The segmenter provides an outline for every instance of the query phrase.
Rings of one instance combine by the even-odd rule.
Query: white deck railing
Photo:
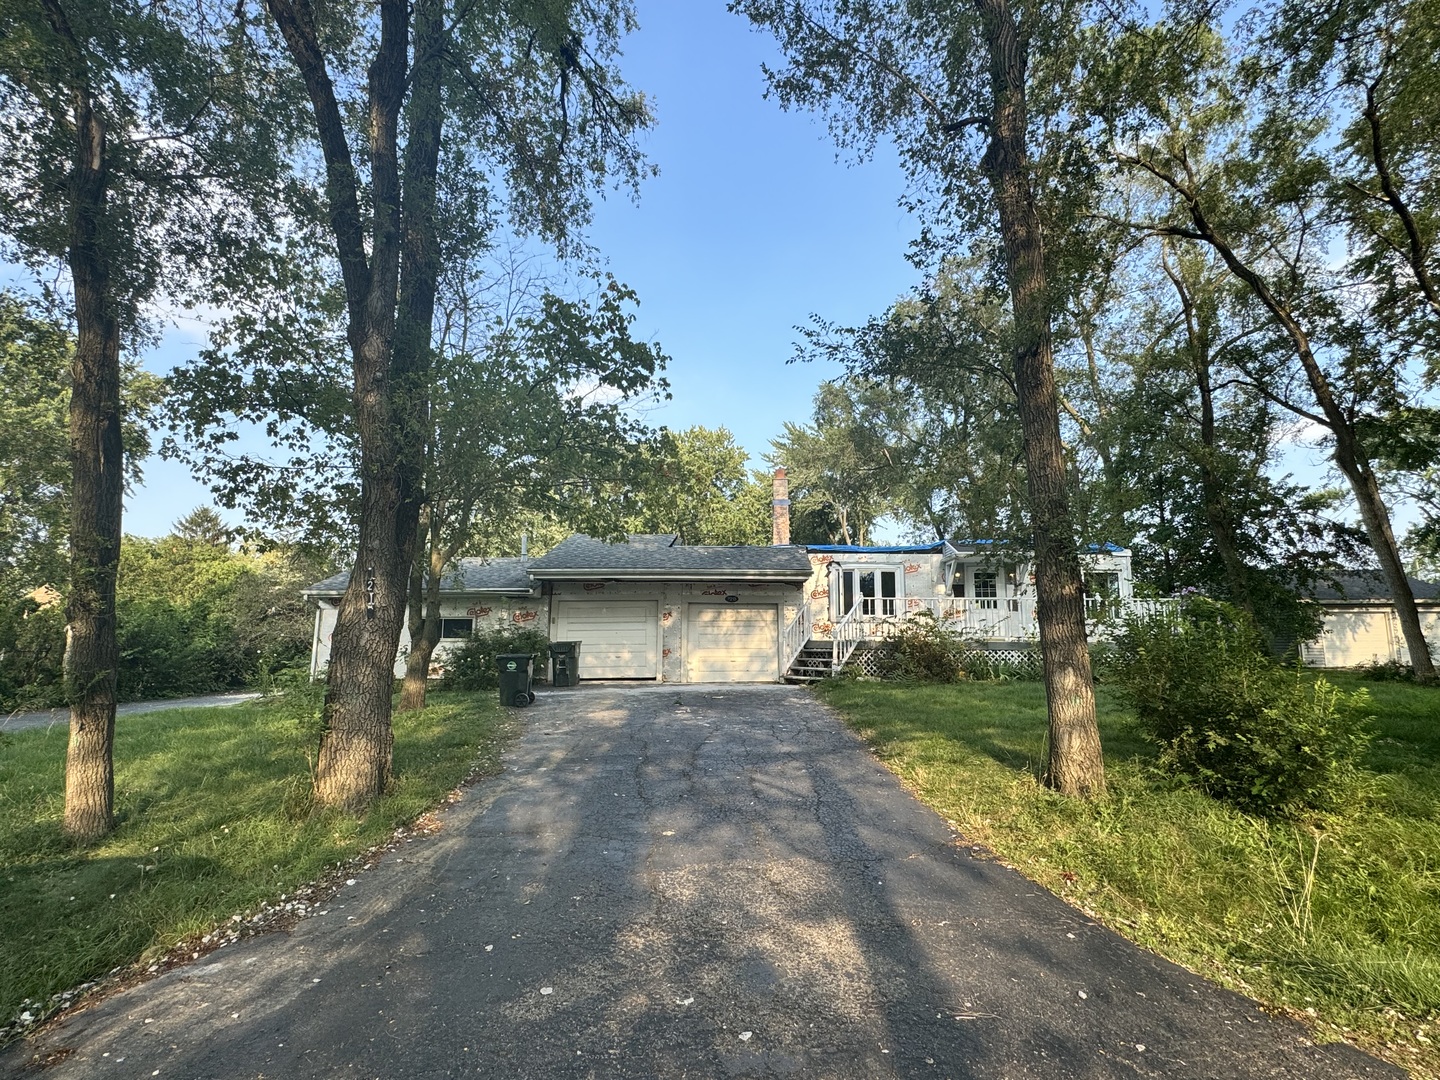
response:
[[[948,630],[977,641],[1038,641],[1038,627],[1035,598],[961,598],[907,597],[893,602],[894,615],[867,614],[863,602],[859,602],[831,630],[833,667],[838,672],[861,641],[886,639],[895,636],[903,624],[922,612],[927,612],[943,623]],[[1107,621],[1118,617],[1157,614],[1170,609],[1175,602],[1168,600],[1113,599],[1101,597],[1086,597],[1085,602],[1087,636],[1093,639],[1104,639]]]
[[[832,650],[832,670],[838,673],[861,641],[874,636],[869,630],[873,624],[888,621],[883,617],[862,615],[863,601],[856,604],[831,630]],[[888,619],[892,624],[895,619]]]
[[[807,599],[783,631],[781,641],[782,662],[780,670],[782,674],[787,673],[810,639],[811,635],[813,613],[811,607],[811,602]]]

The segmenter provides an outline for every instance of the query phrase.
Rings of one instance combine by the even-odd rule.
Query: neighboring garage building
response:
[[[1308,666],[1338,668],[1388,662],[1409,663],[1410,657],[1389,588],[1377,570],[1347,574],[1314,588],[1310,595],[1324,610],[1324,627],[1321,638],[1302,646],[1302,658]],[[1422,629],[1433,656],[1440,662],[1440,586],[1411,577],[1409,581],[1416,603]]]
[[[612,544],[575,534],[527,567],[530,576],[541,583],[549,599],[549,633],[552,640],[580,640],[579,672],[582,679],[651,679],[669,682],[775,682],[781,678],[781,632],[802,610],[804,583],[812,571],[805,549],[793,546],[685,546],[669,534],[631,536],[626,543]]]

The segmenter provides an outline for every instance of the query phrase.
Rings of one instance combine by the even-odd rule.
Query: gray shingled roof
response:
[[[628,534],[627,543],[634,547],[670,547],[676,545],[679,540],[678,534]]]
[[[794,546],[661,546],[627,543],[612,544],[580,534],[574,534],[543,556],[532,561],[528,570],[536,578],[571,578],[585,576],[678,579],[689,577],[742,579],[755,577],[784,580],[805,580],[812,570],[805,548]]]
[[[484,592],[507,593],[530,592],[535,584],[526,572],[520,558],[499,558],[488,560],[473,558],[461,558],[454,569],[442,576],[441,591],[449,593],[480,593]],[[306,595],[341,595],[349,584],[350,571],[343,571],[310,586],[302,592]]]
[[[1338,576],[1334,582],[1319,582],[1306,591],[1315,601],[1389,601],[1393,596],[1379,569],[1347,572]],[[1408,580],[1416,600],[1429,600],[1440,599],[1440,586],[1411,576]]]

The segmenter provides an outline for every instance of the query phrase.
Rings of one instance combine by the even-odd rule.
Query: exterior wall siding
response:
[[[822,640],[830,639],[834,620],[842,615],[843,600],[831,596],[832,581],[830,568],[833,563],[844,567],[875,566],[896,567],[903,569],[903,593],[905,598],[937,598],[951,595],[951,583],[945,570],[958,560],[947,561],[944,553],[814,552],[809,555],[812,572],[804,587],[804,595],[810,605],[812,637]],[[1009,563],[976,555],[963,557],[957,561],[963,570],[966,597],[975,598],[975,572],[996,572],[997,599],[1033,599],[1035,595],[1033,567],[1029,562]],[[1102,552],[1081,554],[1082,569],[1086,572],[1108,572],[1117,574],[1119,597],[1128,599],[1134,595],[1130,554]]]
[[[473,618],[476,632],[509,625],[545,628],[548,623],[549,598],[541,597],[511,598],[498,597],[453,596],[441,598],[441,618]],[[317,677],[328,665],[333,631],[338,614],[337,601],[322,599],[318,605],[314,647],[312,651],[312,677]],[[394,671],[396,678],[403,677],[410,646],[409,625],[402,625]],[[443,669],[445,656],[463,643],[458,639],[442,639],[437,645],[432,658],[432,674]]]
[[[1322,636],[1302,649],[1302,654],[1310,665],[1327,668],[1348,668],[1380,662],[1409,663],[1409,655],[1394,607],[1388,603],[1350,604],[1326,608]],[[1432,601],[1422,601],[1417,604],[1422,629],[1433,656],[1440,661],[1440,605]]]

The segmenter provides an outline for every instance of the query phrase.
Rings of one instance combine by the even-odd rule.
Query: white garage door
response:
[[[686,643],[686,677],[688,682],[758,682],[778,680],[778,625],[777,610],[774,606],[690,605],[687,612]]]
[[[580,641],[578,668],[582,679],[653,678],[658,677],[658,601],[577,601],[559,601],[555,640]]]
[[[1324,636],[1326,664],[1332,667],[1347,667],[1395,659],[1394,643],[1391,634],[1389,613],[1384,611],[1333,612],[1326,620],[1327,632]]]

